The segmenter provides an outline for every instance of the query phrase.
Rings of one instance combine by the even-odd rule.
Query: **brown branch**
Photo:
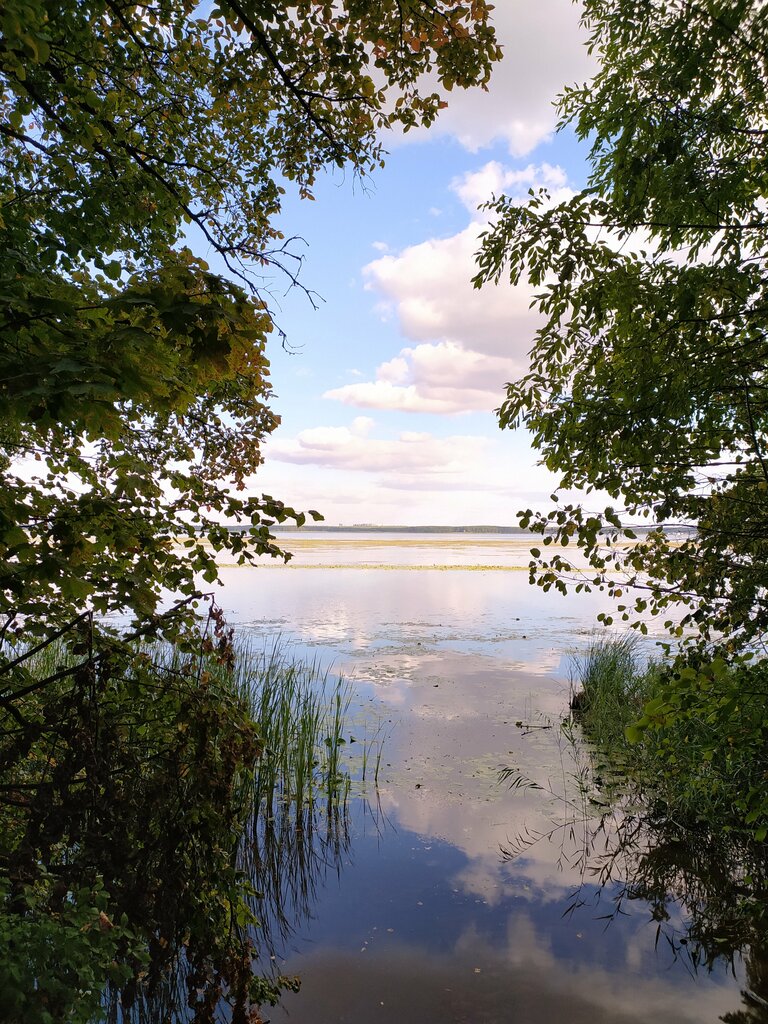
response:
[[[14,701],[71,675],[88,666],[95,666],[115,651],[108,649],[93,657],[92,652],[86,660],[75,665],[63,668],[42,680],[38,680],[22,689],[12,692],[5,691],[0,697],[0,707],[12,711]],[[154,617],[152,621],[123,637],[115,638],[113,644],[123,646],[150,634],[157,633],[166,620],[172,619],[184,608],[192,602],[211,595],[200,592],[195,592],[179,602],[172,608],[158,616]],[[55,641],[82,621],[92,617],[92,612],[88,610],[30,651],[25,653],[10,664],[3,667],[0,674],[4,673]]]
[[[22,663],[60,638],[66,633],[73,629],[83,621],[90,616],[91,612],[84,612],[69,623],[41,642],[34,647],[27,650],[21,655],[12,661],[0,667],[0,675],[5,674]]]
[[[272,48],[266,36],[254,21],[243,9],[238,0],[222,0],[222,3],[231,9],[252,35],[286,87],[310,120],[326,138],[339,158],[344,159],[345,154],[329,129],[325,120],[317,116],[303,93],[296,85],[282,64]]]
[[[5,124],[0,124],[0,133],[34,147],[50,157],[54,155],[50,148],[47,147],[38,141],[22,132],[16,131]]]

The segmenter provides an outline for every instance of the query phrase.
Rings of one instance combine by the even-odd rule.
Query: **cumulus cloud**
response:
[[[493,197],[502,193],[522,199],[524,194],[531,188],[545,187],[550,193],[553,202],[559,202],[573,194],[567,186],[567,175],[561,167],[544,163],[537,166],[532,163],[521,169],[507,168],[498,161],[489,161],[479,169],[454,180],[451,187],[469,211],[476,217],[485,219],[478,207]]]
[[[484,455],[489,442],[483,437],[457,435],[441,439],[425,432],[402,432],[395,440],[368,437],[368,424],[362,429],[358,418],[351,427],[318,427],[303,430],[294,438],[283,439],[277,438],[270,442],[268,449],[270,459],[280,462],[315,465],[330,468],[392,474],[399,478],[416,474],[422,482],[425,476],[460,479],[473,464]]]
[[[414,385],[398,386],[384,380],[377,380],[348,385],[325,392],[324,397],[338,400],[347,405],[360,406],[377,409],[386,409],[404,412],[451,413],[458,411],[463,411],[465,403],[458,403],[436,399],[420,395]]]
[[[531,292],[523,287],[514,289],[505,283],[476,290],[471,283],[482,224],[473,222],[456,235],[441,239],[431,239],[369,263],[363,270],[367,288],[377,293],[388,311],[396,314],[402,334],[410,341],[429,342],[451,341],[473,351],[507,359],[527,354],[536,320],[530,310]]]
[[[524,283],[513,287],[506,280],[477,289],[472,286],[476,255],[488,221],[476,208],[493,195],[503,193],[522,201],[529,188],[547,187],[553,204],[573,195],[562,168],[548,164],[509,168],[492,160],[480,168],[455,180],[451,186],[472,216],[469,225],[451,237],[429,239],[395,253],[386,253],[363,268],[366,289],[377,295],[376,308],[384,322],[396,317],[402,336],[413,344],[403,348],[395,357],[377,366],[374,380],[363,380],[326,391],[324,397],[359,407],[445,415],[474,411],[492,411],[502,403],[506,383],[522,376],[528,369],[528,355],[538,324],[538,316],[531,308],[533,290]]]
[[[579,24],[580,8],[570,0],[539,0],[535,2],[507,0],[496,4],[492,19],[504,51],[504,59],[495,66],[488,90],[454,90],[446,96],[449,105],[430,129],[430,135],[440,134],[453,135],[469,151],[474,152],[496,140],[504,140],[512,157],[525,156],[552,134],[557,118],[553,103],[565,86],[586,81],[593,73],[594,63],[584,47],[585,35]],[[404,141],[422,138],[423,131],[405,134]]]
[[[327,391],[323,397],[337,400],[347,405],[415,412],[426,412],[450,414],[473,410],[490,411],[499,405],[503,396],[503,384],[519,370],[514,360],[483,355],[463,348],[455,342],[445,341],[435,344],[423,344],[403,349],[399,355],[378,367],[375,381],[354,383]]]
[[[358,416],[353,421],[351,427],[352,435],[364,437],[368,435],[375,425],[375,421],[371,418],[366,416]]]

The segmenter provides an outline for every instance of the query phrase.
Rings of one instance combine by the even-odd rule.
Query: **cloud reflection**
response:
[[[526,911],[509,914],[504,943],[491,944],[472,927],[465,929],[449,952],[439,953],[403,942],[385,932],[360,950],[325,949],[301,958],[295,964],[302,976],[302,996],[270,1014],[273,1021],[320,1024],[328,1022],[369,1022],[396,1020],[400,1024],[551,1024],[555,1021],[583,1024],[690,1024],[712,1021],[735,1005],[735,993],[704,979],[695,989],[689,980],[674,976],[647,978],[633,971],[629,963],[620,975],[595,963],[570,962],[557,953]],[[328,984],[328,978],[343,979],[343,984]]]

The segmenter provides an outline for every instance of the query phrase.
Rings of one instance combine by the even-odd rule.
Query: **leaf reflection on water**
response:
[[[675,961],[682,962],[692,975],[713,970],[718,964],[727,966],[734,975],[743,961],[747,984],[741,991],[742,1007],[719,1018],[726,1024],[768,1024],[768,849],[733,831],[718,830],[702,822],[682,822],[670,817],[664,804],[644,793],[626,779],[618,787],[615,779],[607,783],[595,770],[588,745],[565,722],[564,732],[573,766],[560,774],[560,789],[550,782],[549,792],[558,799],[560,810],[548,829],[521,831],[499,849],[504,862],[514,861],[539,842],[558,842],[560,864],[577,871],[581,881],[568,894],[563,918],[590,911],[608,927],[619,917],[644,903],[656,932],[655,945],[665,944]],[[503,768],[498,781],[515,789],[542,789],[515,768]]]

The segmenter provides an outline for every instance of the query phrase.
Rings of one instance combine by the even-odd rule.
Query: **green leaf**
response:
[[[631,744],[636,744],[642,740],[644,733],[644,729],[637,723],[629,725],[625,729],[625,734],[627,741]]]

